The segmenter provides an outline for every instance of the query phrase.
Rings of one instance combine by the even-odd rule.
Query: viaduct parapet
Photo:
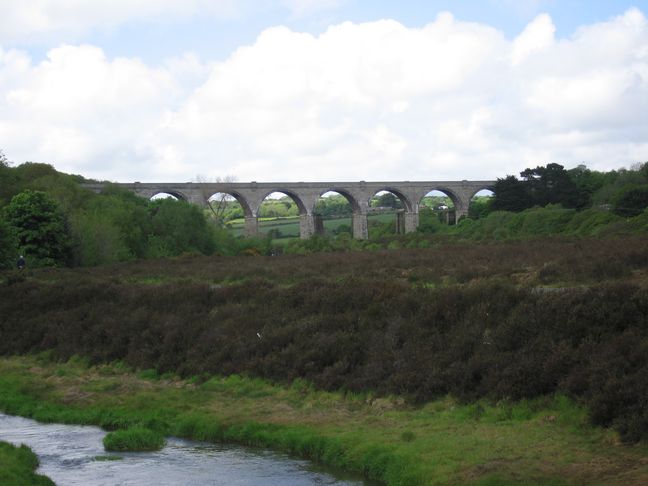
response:
[[[186,201],[206,207],[211,196],[221,193],[232,195],[241,205],[245,215],[246,234],[252,236],[258,234],[258,212],[261,204],[268,195],[275,192],[281,192],[292,198],[298,207],[300,216],[300,238],[308,238],[315,233],[315,206],[319,198],[327,192],[337,192],[346,198],[353,209],[353,236],[357,239],[366,239],[368,235],[367,217],[371,198],[379,192],[388,191],[396,195],[403,202],[405,232],[414,232],[418,226],[419,207],[422,199],[433,190],[445,193],[454,203],[456,221],[467,214],[470,201],[475,194],[481,190],[493,188],[495,181],[463,181],[344,182],[283,182],[261,183],[257,182],[159,183],[116,183],[112,184],[132,191],[138,195],[149,199],[158,194],[165,193]],[[101,192],[107,184],[97,183],[83,186],[96,192]]]

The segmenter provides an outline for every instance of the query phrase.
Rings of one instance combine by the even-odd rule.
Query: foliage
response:
[[[266,199],[259,208],[259,217],[283,217],[296,216],[299,214],[299,210],[297,206],[291,198],[287,196],[277,199]]]
[[[22,486],[26,485],[41,486],[53,486],[55,483],[45,476],[34,474],[39,465],[37,456],[24,444],[17,447],[5,442],[0,442],[0,484],[7,486]]]
[[[34,260],[30,265],[68,264],[86,266],[111,263],[149,257],[172,256],[194,252],[212,254],[218,241],[224,245],[219,251],[225,254],[237,253],[238,242],[215,232],[199,209],[182,202],[167,200],[150,202],[115,185],[107,184],[101,194],[94,194],[80,187],[79,183],[84,181],[83,177],[59,173],[51,165],[28,162],[12,168],[5,161],[0,166],[0,207],[3,203],[3,197],[17,197],[20,192],[39,193],[36,197],[47,201],[47,208],[38,209],[51,215],[49,226],[40,219],[14,206],[26,197],[21,195],[12,206],[3,210],[7,220],[12,219],[18,225],[30,225],[28,231],[11,224],[11,233],[17,234],[27,256]],[[0,221],[0,265],[7,265],[5,256],[14,261],[17,250],[6,249],[12,244]],[[55,252],[56,241],[63,242]],[[42,241],[46,234],[53,241]],[[41,253],[33,255],[37,247]],[[60,228],[64,229],[62,238]]]
[[[584,237],[602,235],[623,234],[644,231],[631,220],[619,225],[621,219],[609,211],[597,209],[590,209],[582,211],[577,211],[573,209],[564,209],[559,206],[549,205],[544,208],[531,208],[518,213],[503,211],[494,211],[484,218],[477,220],[463,220],[454,228],[439,226],[435,231],[453,235],[473,240],[482,240],[489,239],[500,240],[536,237],[542,235],[564,235]]]
[[[636,216],[643,212],[648,206],[648,184],[641,185],[628,185],[623,187],[615,196],[613,200],[614,211],[621,216],[631,217]]]
[[[333,195],[326,197],[321,197],[317,202],[315,208],[315,213],[322,215],[323,217],[342,216],[347,216],[352,214],[352,209],[351,205],[345,197],[341,195]]]
[[[0,151],[0,208],[8,203],[15,193],[17,179],[14,172],[10,166],[9,162],[2,151]]]
[[[83,210],[74,213],[71,223],[74,238],[75,260],[78,265],[95,265],[148,257],[163,257],[195,252],[207,254],[211,254],[214,250],[217,239],[224,245],[232,245],[231,241],[209,224],[200,209],[187,203],[170,199],[165,199],[149,202],[129,192],[109,185],[104,192],[88,201]],[[223,252],[227,253],[228,249],[224,248]]]
[[[615,175],[613,172],[605,173],[589,170],[586,166],[581,164],[574,168],[567,171],[570,178],[576,187],[576,207],[580,209],[590,207],[593,203],[593,196],[605,186],[613,182]]]
[[[579,200],[577,188],[576,184],[572,181],[564,167],[560,164],[550,163],[545,167],[539,166],[533,169],[527,169],[521,172],[520,175],[524,181],[526,190],[530,197],[532,206],[538,206],[543,207],[549,204],[560,204],[565,207],[572,208],[577,207]]]
[[[473,219],[479,219],[487,216],[492,210],[493,200],[491,196],[477,196],[472,199],[469,206],[468,214],[468,218]]]
[[[145,451],[153,451],[162,449],[166,443],[163,435],[156,431],[142,427],[133,427],[108,433],[103,440],[103,444],[106,451],[130,452]]]
[[[648,163],[629,169],[624,169],[615,170],[605,173],[599,173],[598,177],[602,178],[605,182],[596,190],[592,196],[593,205],[600,205],[613,204],[615,196],[626,186],[641,185],[648,184],[648,176],[646,168]]]
[[[560,204],[565,207],[574,208],[584,203],[585,198],[579,194],[579,187],[570,177],[569,173],[559,164],[547,164],[546,167],[539,166],[534,169],[526,169],[520,173],[521,181],[512,175],[496,181],[494,190],[495,196],[493,202],[493,209],[517,212],[535,206],[543,207],[549,204]]]
[[[376,196],[369,202],[372,207],[378,207],[394,209],[401,209],[404,207],[403,204],[398,197],[394,194],[390,192],[386,192]]]
[[[5,218],[0,217],[0,269],[5,268],[11,268],[14,266],[18,256],[17,253],[17,243],[14,231],[4,219]]]
[[[68,223],[64,214],[57,203],[44,192],[27,190],[13,197],[4,211],[8,223],[15,234],[21,252],[36,265],[64,265],[70,261],[70,239]]]
[[[503,179],[497,179],[494,189],[494,198],[492,204],[493,210],[498,211],[503,210],[516,212],[521,211],[532,206],[533,202],[524,184],[518,180],[515,176],[508,176]]]
[[[92,266],[130,260],[135,257],[134,251],[129,247],[118,222],[105,213],[90,210],[76,212],[71,218],[71,230],[73,237],[73,241],[75,261],[76,265]]]
[[[148,237],[148,255],[154,257],[177,256],[184,252],[192,252],[210,254],[214,251],[213,241],[211,231],[204,216],[198,207],[182,201],[177,201],[170,199],[163,199],[153,202],[150,207],[151,219],[151,232]]]
[[[503,179],[497,179],[494,190],[493,209],[517,212],[536,206],[544,207],[548,204],[559,204],[567,208],[575,208],[582,209],[591,205],[594,193],[600,190],[617,177],[612,172],[609,175],[591,171],[582,165],[567,172],[561,164],[550,163],[545,166],[539,166],[533,169],[528,168],[520,173],[521,181],[510,175]]]

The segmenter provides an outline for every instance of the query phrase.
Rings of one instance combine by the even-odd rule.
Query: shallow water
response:
[[[39,423],[33,420],[0,414],[0,440],[18,445],[26,444],[38,455],[40,462],[38,473],[48,476],[60,486],[75,485],[111,486],[116,485],[247,485],[279,485],[286,486],[319,485],[363,485],[363,481],[341,479],[327,472],[316,470],[310,461],[298,460],[272,451],[190,441],[176,438],[168,438],[166,447],[158,452],[110,453],[103,450],[102,440],[106,432],[97,427]],[[120,456],[120,460],[96,460],[97,456]]]

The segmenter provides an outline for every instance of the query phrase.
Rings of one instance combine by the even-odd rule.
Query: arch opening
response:
[[[476,192],[471,198],[468,209],[468,218],[473,219],[478,219],[486,217],[492,210],[492,204],[494,193],[491,189],[485,188]]]
[[[257,210],[258,224],[259,232],[268,236],[274,240],[296,238],[300,238],[300,216],[308,213],[304,204],[296,194],[286,191],[274,191],[266,195],[262,200]]]
[[[405,196],[399,192],[388,188],[386,188],[376,192],[369,200],[367,218],[368,234],[370,238],[378,238],[382,236],[405,233],[405,213],[411,211],[411,205]]]
[[[242,233],[242,228],[245,222],[245,218],[252,216],[252,212],[246,200],[240,194],[233,192],[217,192],[207,198],[207,212],[211,220],[217,225],[231,229],[237,234]]]
[[[188,200],[183,195],[177,192],[169,191],[171,192],[157,192],[152,196],[150,197],[149,201],[154,201],[166,199],[180,200],[184,201]]]
[[[322,193],[315,204],[313,213],[314,219],[314,233],[330,236],[336,236],[347,235],[344,237],[350,237],[353,233],[353,213],[358,210],[359,206],[357,202],[351,195],[344,191],[331,190]]]
[[[426,232],[435,232],[435,226],[442,224],[448,225],[456,223],[456,196],[450,191],[439,189],[433,189],[424,195],[419,202],[419,230]]]

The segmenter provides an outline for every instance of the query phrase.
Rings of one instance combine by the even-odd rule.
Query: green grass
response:
[[[0,483],[4,486],[22,486],[26,485],[43,486],[55,485],[53,482],[45,476],[36,474],[35,471],[38,467],[38,458],[27,446],[23,445],[17,447],[5,442],[0,441]]]
[[[116,451],[120,452],[131,451],[153,451],[162,449],[166,442],[163,435],[156,431],[142,427],[133,427],[127,429],[119,430],[108,433],[103,440],[103,444],[106,451]]]
[[[259,233],[264,234],[273,229],[280,230],[282,239],[299,237],[299,217],[292,217],[290,218],[259,218]],[[323,221],[325,233],[331,235],[342,225],[352,227],[352,217],[336,218],[326,219]],[[368,215],[368,222],[387,223],[395,222],[395,213],[391,212],[372,214]],[[244,220],[232,220],[227,226],[234,236],[240,236],[244,234],[245,229]]]
[[[0,408],[8,413],[32,417],[42,421],[99,425],[109,429],[127,429],[119,433],[145,428],[160,435],[172,435],[200,440],[234,442],[278,449],[394,485],[441,484],[641,484],[648,479],[647,448],[620,446],[615,432],[591,427],[587,423],[587,411],[562,395],[515,402],[461,404],[449,397],[419,406],[408,405],[401,397],[375,397],[372,393],[324,392],[316,389],[305,380],[297,380],[290,386],[280,386],[262,380],[233,375],[229,377],[198,377],[185,381],[170,376],[165,379],[155,376],[144,379],[119,364],[90,367],[81,361],[66,364],[50,363],[47,357],[15,357],[0,360]],[[66,368],[64,375],[56,372]]]

